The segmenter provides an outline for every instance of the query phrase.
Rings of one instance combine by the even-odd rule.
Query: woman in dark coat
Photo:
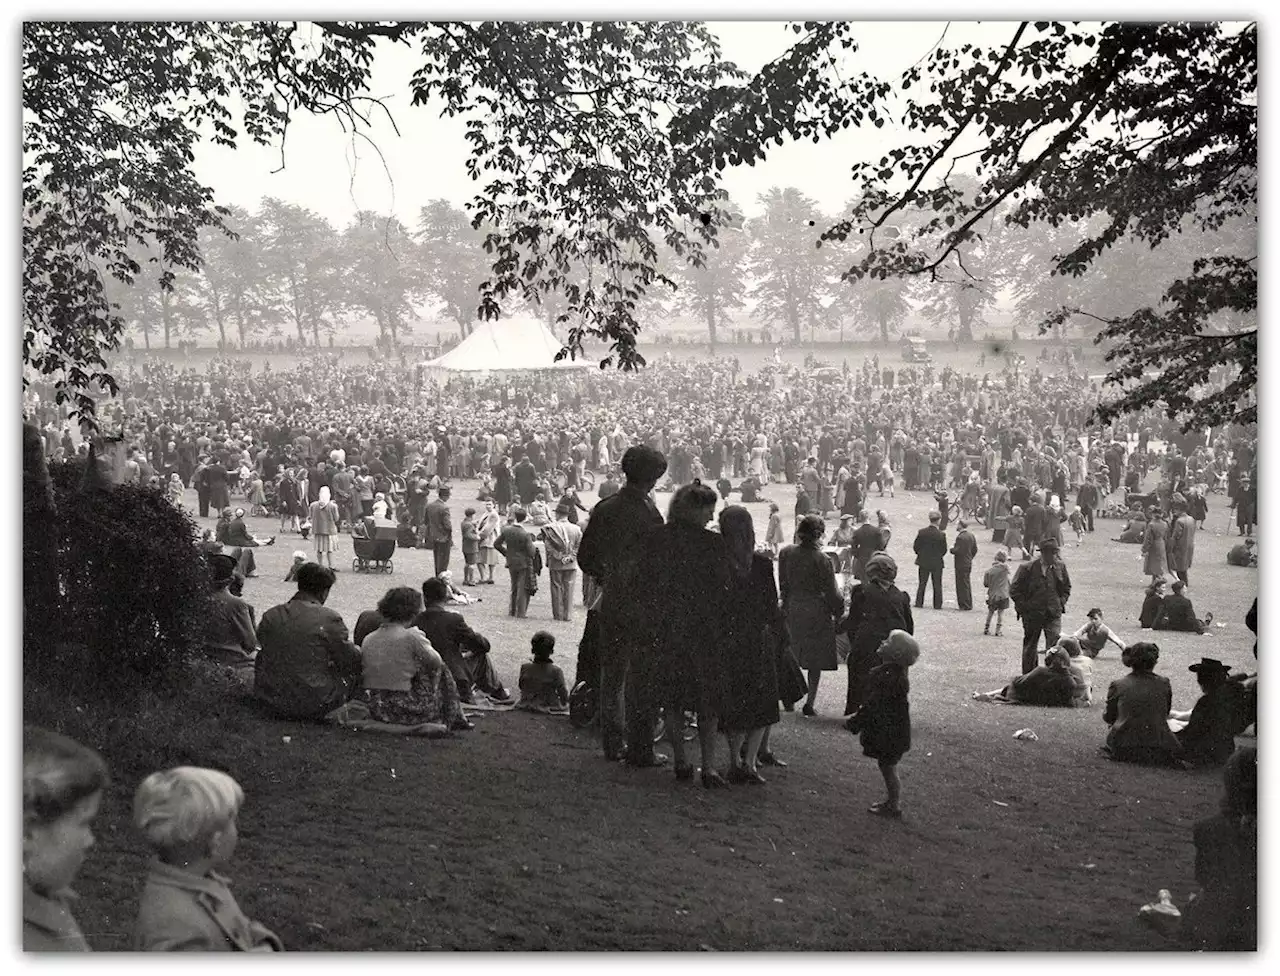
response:
[[[728,647],[724,634],[729,588],[729,563],[724,539],[706,528],[718,501],[714,490],[696,481],[679,489],[672,498],[667,523],[648,536],[636,579],[649,582],[647,617],[649,632],[644,636],[648,654],[633,657],[628,681],[638,678],[644,689],[642,696],[662,704],[666,712],[678,780],[692,779],[693,766],[686,761],[680,718],[686,710],[697,710],[703,785],[708,788],[726,786],[726,781],[715,769],[717,726],[728,700]]]
[[[1182,765],[1182,746],[1167,724],[1172,702],[1172,689],[1168,678],[1153,673],[1159,657],[1159,647],[1153,643],[1139,642],[1130,645],[1122,654],[1122,663],[1131,668],[1131,673],[1112,682],[1108,690],[1103,720],[1110,727],[1103,752],[1113,760],[1151,765]]]
[[[511,469],[505,456],[492,466],[493,482],[493,494],[500,513],[505,514],[512,501],[513,495],[513,482]]]
[[[725,542],[729,564],[729,588],[723,637],[728,647],[728,694],[720,724],[728,739],[730,761],[729,782],[761,784],[764,780],[757,771],[758,752],[767,729],[779,721],[776,640],[783,627],[771,559],[756,551],[752,516],[743,506],[729,506],[719,515],[720,533]]]
[[[823,671],[835,671],[838,666],[835,642],[835,618],[844,609],[844,602],[836,585],[832,564],[819,547],[826,527],[820,515],[805,515],[797,529],[798,544],[782,548],[778,558],[781,604],[792,649],[802,669],[807,671],[809,691],[802,713],[807,716],[816,716],[814,704]]]
[[[848,679],[845,714],[850,716],[864,703],[867,674],[879,663],[876,651],[893,630],[901,630],[913,635],[914,625],[909,595],[897,588],[895,584],[897,569],[895,561],[886,552],[876,552],[868,561],[865,568],[865,581],[851,589],[849,614],[841,626],[850,636],[850,652],[847,659]]]
[[[1165,595],[1164,590],[1165,582],[1163,578],[1157,578],[1148,586],[1140,612],[1139,619],[1140,627],[1144,629],[1151,629],[1159,617]]]

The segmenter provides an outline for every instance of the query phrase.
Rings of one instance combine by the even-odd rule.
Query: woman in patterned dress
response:
[[[422,593],[412,587],[397,587],[387,591],[376,607],[382,624],[364,639],[360,647],[363,673],[361,698],[368,706],[372,717],[377,721],[399,725],[442,724],[451,730],[465,730],[474,727],[464,716],[457,686],[450,670],[422,632],[411,624],[423,607]]]

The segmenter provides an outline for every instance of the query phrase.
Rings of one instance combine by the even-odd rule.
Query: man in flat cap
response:
[[[1018,569],[1010,588],[1010,595],[1024,628],[1022,655],[1022,674],[1030,673],[1037,665],[1037,645],[1040,634],[1044,634],[1046,650],[1056,644],[1061,634],[1061,620],[1072,588],[1067,568],[1058,558],[1059,545],[1055,537],[1047,537],[1039,542],[1040,560],[1022,564]]]
[[[645,537],[664,522],[649,493],[668,467],[664,455],[652,447],[639,445],[628,448],[621,461],[626,483],[616,493],[598,502],[592,511],[578,551],[578,565],[600,585],[601,595],[598,608],[589,608],[587,627],[598,626],[600,645],[599,707],[605,759],[625,759],[633,766],[656,766],[666,760],[653,752],[654,708],[643,699],[643,689],[626,679],[637,633],[641,632],[643,606],[634,577]]]

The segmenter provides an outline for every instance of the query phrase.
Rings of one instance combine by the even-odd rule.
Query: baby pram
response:
[[[393,563],[392,559],[397,543],[397,527],[393,525],[376,525],[373,518],[364,518],[353,527],[352,536],[354,556],[352,567],[355,572],[393,572]]]

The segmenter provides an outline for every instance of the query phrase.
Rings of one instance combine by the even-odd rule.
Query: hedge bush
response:
[[[128,699],[145,689],[170,691],[186,682],[189,664],[201,647],[201,628],[210,596],[210,578],[207,563],[197,546],[197,528],[191,517],[168,502],[160,490],[133,485],[85,488],[85,461],[75,460],[50,466],[56,512],[53,526],[58,587],[58,606],[52,621],[35,620],[27,607],[26,629],[49,627],[39,641],[26,641],[28,673],[37,680],[58,682],[69,690]],[[32,517],[24,526],[27,534],[44,532],[37,512],[23,513]]]

